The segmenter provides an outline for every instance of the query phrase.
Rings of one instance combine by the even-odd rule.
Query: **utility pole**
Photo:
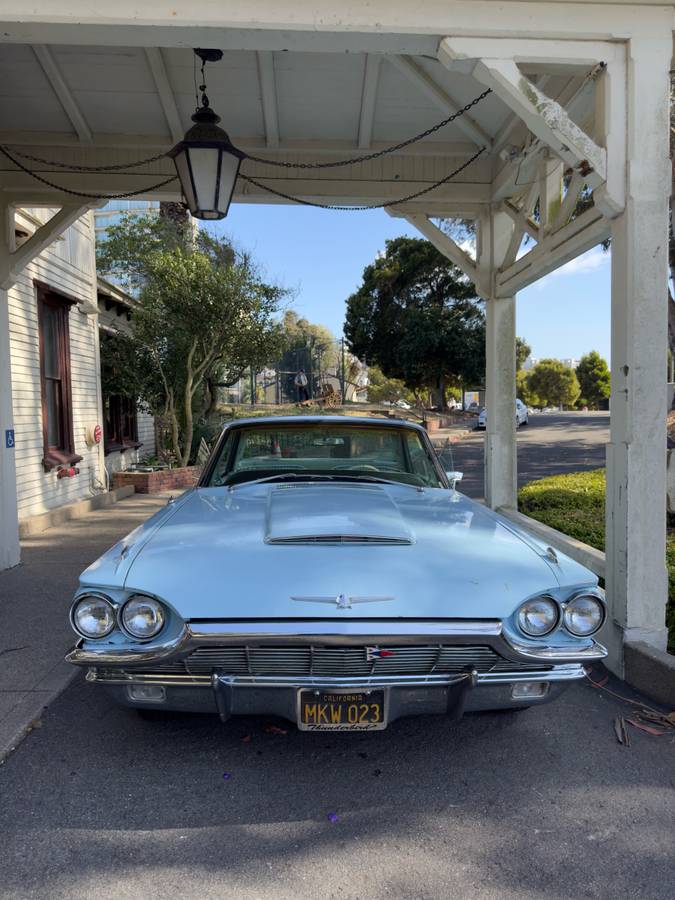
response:
[[[255,406],[256,400],[256,375],[255,371],[254,366],[250,366],[251,391],[251,404]]]
[[[341,374],[340,380],[341,388],[341,401],[344,406],[346,399],[346,382],[345,359],[345,341],[343,336],[340,341],[341,347],[341,368],[340,366]]]

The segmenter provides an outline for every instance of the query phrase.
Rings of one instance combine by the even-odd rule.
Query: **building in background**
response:
[[[155,456],[156,450],[155,422],[153,416],[143,408],[137,399],[115,386],[116,372],[116,356],[114,342],[120,340],[120,335],[128,330],[138,301],[112,283],[98,276],[97,284],[98,321],[101,371],[101,387],[103,422],[103,443],[106,472],[110,483],[113,472],[125,470],[141,461]]]

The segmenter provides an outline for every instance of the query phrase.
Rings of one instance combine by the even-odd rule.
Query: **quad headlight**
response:
[[[121,609],[120,618],[120,623],[126,632],[132,637],[143,640],[148,640],[156,636],[164,626],[165,614],[162,604],[154,598],[143,595],[132,595]]]
[[[558,607],[554,600],[546,596],[540,596],[528,600],[521,605],[517,613],[518,626],[524,634],[534,637],[539,637],[547,634],[553,630],[558,623],[559,617]]]
[[[111,633],[115,627],[115,609],[111,601],[102,595],[92,594],[82,596],[76,600],[71,610],[71,621],[76,632],[86,639],[97,639],[105,637]]]
[[[580,594],[570,600],[565,606],[563,616],[563,623],[568,632],[576,636],[585,637],[594,633],[602,626],[605,616],[605,609],[599,598],[591,594]]]

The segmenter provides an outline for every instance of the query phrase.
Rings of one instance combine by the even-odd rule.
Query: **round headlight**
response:
[[[604,606],[598,598],[592,595],[579,595],[566,604],[563,617],[564,625],[569,632],[576,636],[586,637],[596,632],[603,624],[605,615]]]
[[[85,638],[90,639],[103,638],[110,634],[115,626],[115,611],[111,602],[106,597],[95,595],[86,595],[77,599],[72,608],[71,615],[71,621],[76,632]]]
[[[558,623],[558,606],[550,597],[537,597],[527,601],[518,609],[517,618],[519,627],[525,634],[536,637],[545,635],[552,631]]]
[[[134,594],[124,605],[121,612],[121,623],[126,631],[133,637],[140,639],[149,639],[157,635],[161,630],[164,624],[165,616],[163,608],[160,602],[153,598]]]

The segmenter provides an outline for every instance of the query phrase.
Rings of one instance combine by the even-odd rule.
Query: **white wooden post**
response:
[[[13,417],[13,400],[10,349],[8,291],[5,287],[0,287],[0,571],[18,564],[20,559],[16,481],[15,451],[13,445],[14,424]],[[14,226],[14,212],[6,203],[0,203],[0,272],[9,268],[11,250],[13,246]]]
[[[516,326],[516,296],[497,297],[495,285],[495,275],[509,248],[514,229],[512,219],[505,213],[491,211],[480,219],[479,228],[478,268],[482,275],[481,281],[488,286],[486,301],[486,396],[487,424],[485,444],[485,500],[492,509],[517,507],[517,460],[515,414],[516,388],[516,365],[515,348]]]
[[[665,610],[667,591],[665,560],[666,467],[667,264],[667,222],[670,175],[668,135],[669,66],[672,52],[671,34],[652,38],[637,38],[629,41],[628,58],[626,210],[612,221],[612,382],[610,442],[607,449],[607,510],[606,517],[607,591],[612,621],[604,636],[610,647],[609,667],[619,675],[623,674],[623,641],[639,639],[664,650],[666,643]]]

